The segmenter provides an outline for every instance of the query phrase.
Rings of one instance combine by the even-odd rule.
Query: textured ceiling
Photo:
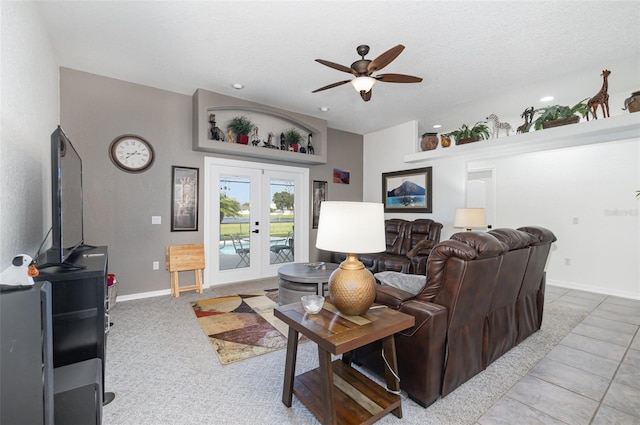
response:
[[[640,90],[640,1],[382,1],[180,1],[113,2],[109,1],[47,1],[39,3],[42,18],[61,66],[190,95],[200,88],[322,118],[333,128],[364,134],[418,119],[421,132],[440,122],[444,130],[456,128],[464,121],[476,121],[495,111],[499,116],[518,117],[523,108],[536,104],[542,95],[553,94],[557,103],[572,104],[599,91],[602,69],[611,69],[610,90]],[[424,82],[417,84],[377,83],[370,102],[365,103],[349,84],[314,94],[310,91],[351,76],[313,61],[320,58],[348,66],[357,59],[356,46],[367,43],[371,48],[368,60],[398,44],[407,46],[403,53],[381,72],[421,76]],[[237,81],[246,87],[238,92],[230,86]],[[326,114],[319,111],[320,105],[331,108]]]

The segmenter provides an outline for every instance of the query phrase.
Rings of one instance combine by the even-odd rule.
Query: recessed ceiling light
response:
[[[541,102],[548,102],[554,99],[554,97],[552,96],[545,96],[540,99]]]
[[[235,89],[239,90],[244,88],[244,85],[243,85],[239,83],[235,83],[231,86]]]
[[[443,127],[439,124],[435,124],[437,125],[433,125],[433,128],[439,128]]]
[[[318,108],[320,111],[325,112],[329,111],[329,108],[325,106],[322,106]]]

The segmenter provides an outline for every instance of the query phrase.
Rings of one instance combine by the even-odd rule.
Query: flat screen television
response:
[[[60,126],[51,134],[51,186],[52,208],[52,244],[46,254],[46,264],[38,265],[39,268],[51,266],[58,266],[72,268],[82,268],[69,262],[71,255],[79,248],[84,246],[83,221],[82,160]]]

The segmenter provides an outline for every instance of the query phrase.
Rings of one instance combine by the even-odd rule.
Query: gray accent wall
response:
[[[152,294],[157,291],[169,291],[170,275],[165,269],[165,249],[166,245],[203,242],[204,156],[216,156],[251,161],[247,158],[192,151],[192,97],[185,95],[61,67],[60,74],[60,110],[62,126],[83,159],[85,239],[88,244],[109,246],[109,271],[116,274],[119,295]],[[328,133],[328,164],[310,166],[310,180],[325,180],[329,182],[328,200],[362,200],[362,136],[330,129]],[[199,232],[170,232],[171,194],[171,169],[172,165],[200,168],[199,213]],[[126,173],[115,167],[109,158],[108,151],[111,141],[124,134],[134,134],[149,140],[156,153],[155,163],[148,171],[138,174]],[[351,185],[340,185],[331,183],[333,167],[351,170]],[[329,254],[315,250],[315,230],[310,230],[310,261],[318,261]],[[179,276],[183,285],[190,284],[191,273]],[[161,216],[161,225],[151,224],[152,216]],[[160,261],[160,270],[152,270],[153,261]]]

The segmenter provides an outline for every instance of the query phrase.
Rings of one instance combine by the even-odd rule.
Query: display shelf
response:
[[[193,94],[193,151],[199,151],[265,159],[281,162],[309,164],[327,164],[327,130],[326,121],[316,118],[250,102],[199,89]],[[225,126],[225,122],[232,117],[240,115],[248,115],[260,129],[259,138],[266,141],[269,132],[273,132],[275,137],[272,143],[279,146],[280,133],[286,129],[292,127],[299,129],[303,135],[306,148],[306,135],[311,133],[314,154],[287,151],[260,146],[247,145],[213,140],[209,138],[209,117],[210,113],[215,113],[217,126],[221,128],[227,139],[227,134]]]
[[[492,139],[461,145],[452,145],[447,148],[439,147],[433,150],[404,155],[404,162],[409,163],[452,157],[461,157],[480,158],[512,155],[609,142],[628,140],[640,137],[640,113],[617,116],[569,125]]]

